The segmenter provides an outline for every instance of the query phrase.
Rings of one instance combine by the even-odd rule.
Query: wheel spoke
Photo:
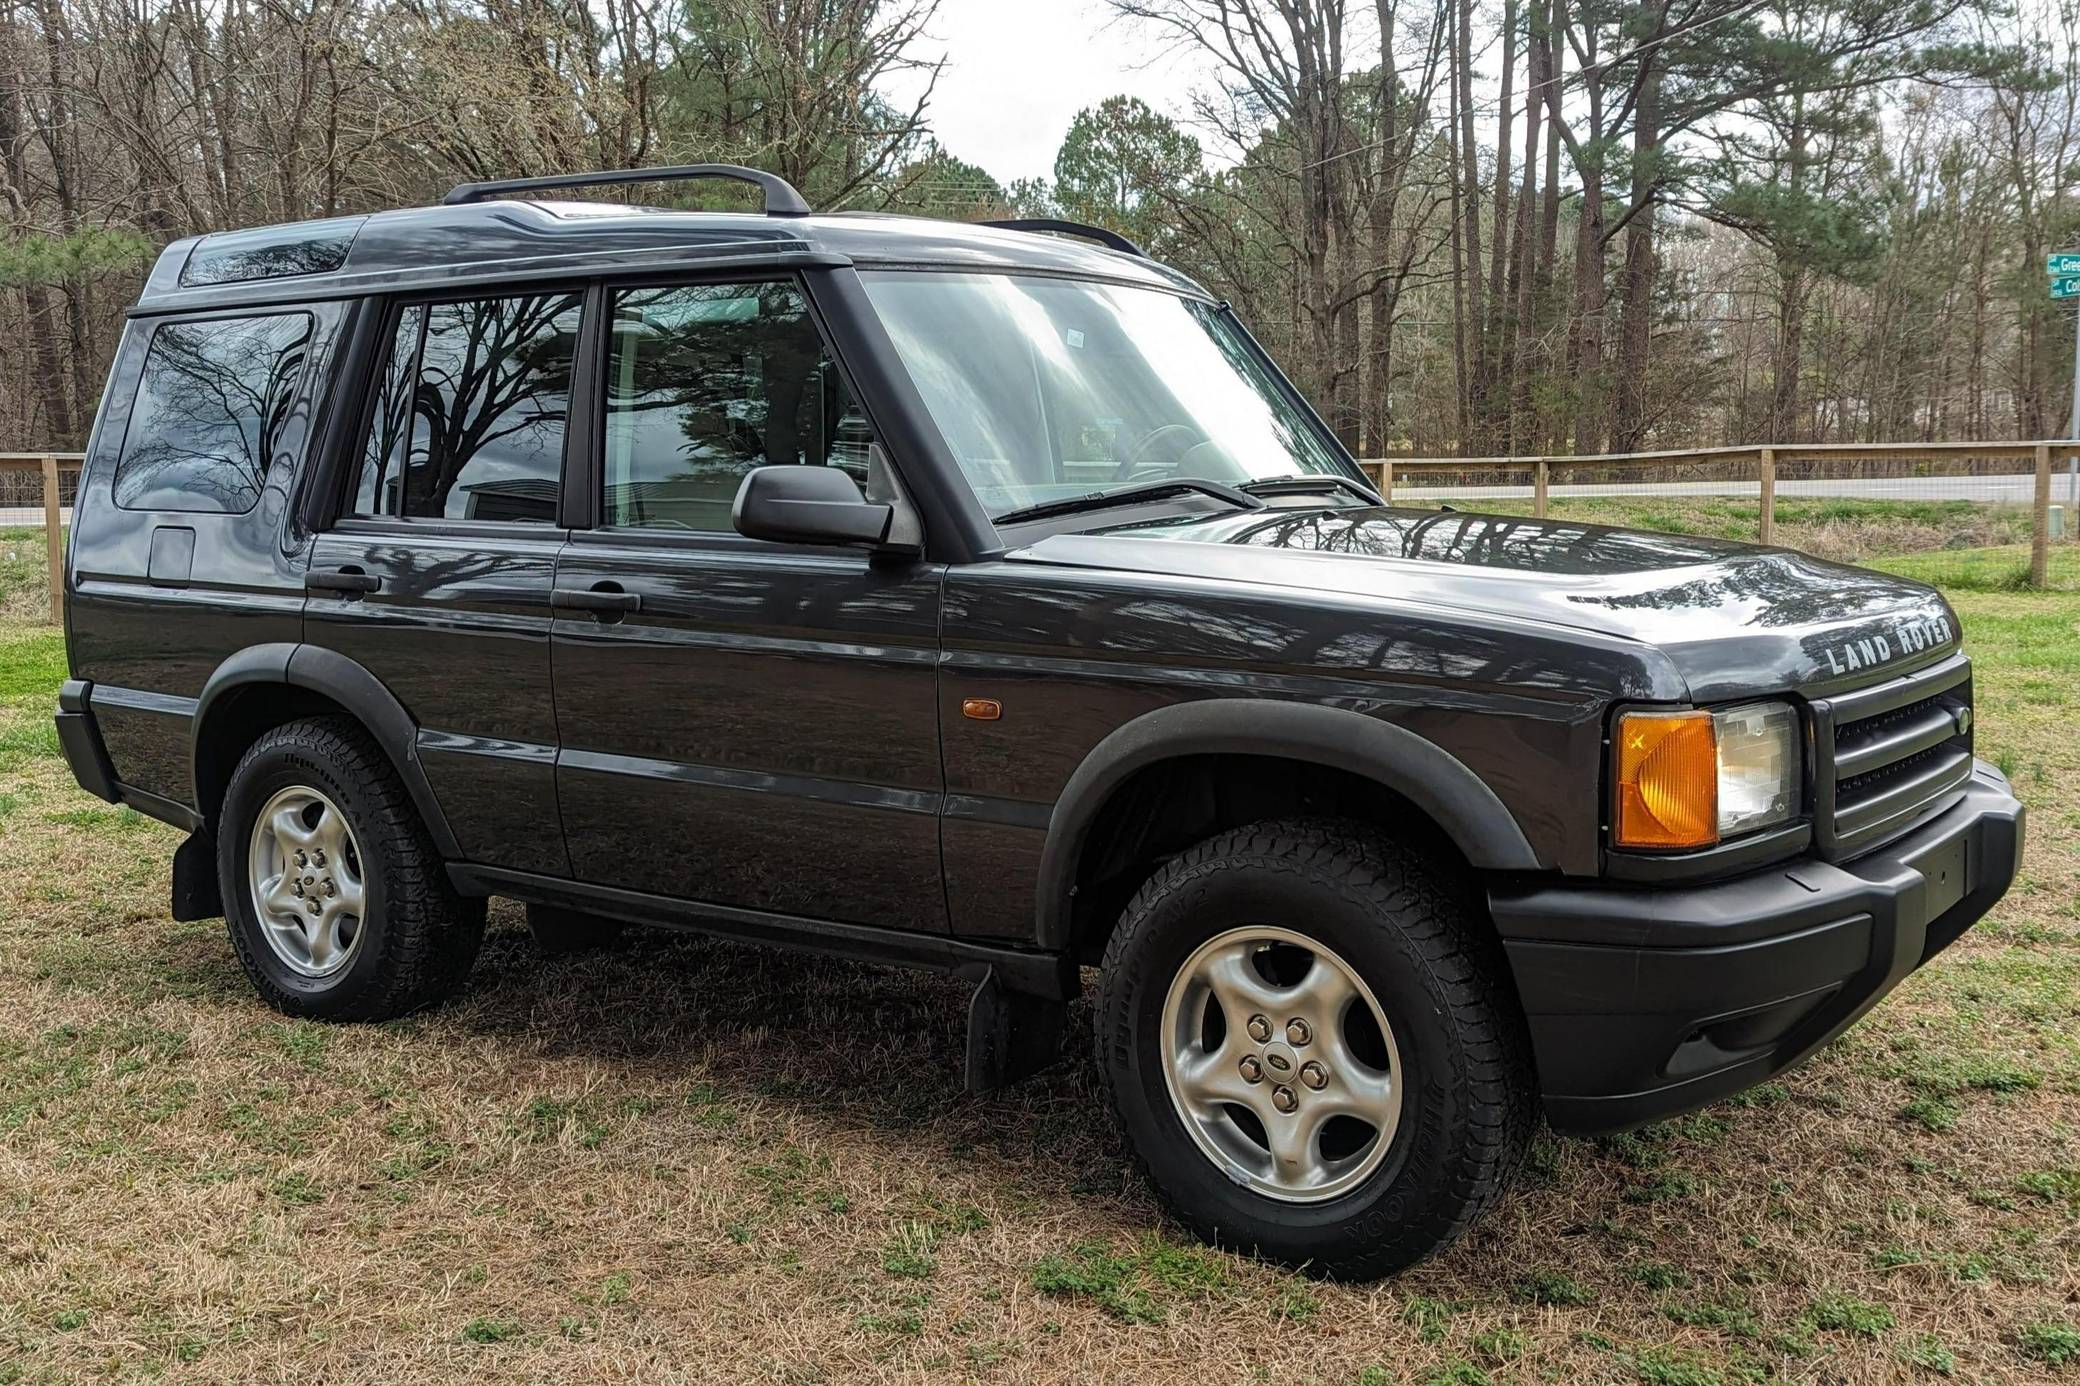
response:
[[[280,852],[285,859],[292,859],[295,852],[315,845],[315,835],[303,822],[301,805],[284,805],[275,812],[270,822]]]
[[[337,902],[338,910],[357,919],[362,916],[364,904],[364,884],[359,874],[343,858],[331,871],[338,891]]]
[[[1295,986],[1281,996],[1279,1004],[1308,1021],[1316,1035],[1326,1039],[1332,1033],[1340,1036],[1342,1015],[1357,994],[1344,970],[1317,954],[1308,971]]]
[[[1260,1109],[1264,1101],[1262,1084],[1250,1084],[1242,1078],[1236,1066],[1235,1056],[1225,1046],[1222,1050],[1183,1059],[1176,1079],[1180,1095],[1202,1115],[1215,1115],[1220,1107],[1227,1104],[1240,1105],[1258,1113],[1261,1119],[1267,1114]]]
[[[298,904],[293,895],[289,876],[285,873],[279,873],[260,883],[259,890],[260,897],[271,922],[272,917],[297,914]]]
[[[1329,1081],[1322,1091],[1310,1097],[1309,1104],[1328,1115],[1344,1115],[1358,1118],[1376,1127],[1381,1126],[1389,1117],[1395,1095],[1392,1076],[1349,1062],[1329,1067]]]
[[[1203,966],[1202,975],[1221,1005],[1231,1027],[1240,1027],[1247,1016],[1259,1012],[1268,1013],[1278,1009],[1282,994],[1272,987],[1258,974],[1252,961],[1254,949],[1246,944],[1239,944],[1208,959]]]
[[[1309,1114],[1279,1115],[1266,1122],[1273,1176],[1280,1184],[1292,1189],[1303,1189],[1318,1183],[1323,1172],[1319,1151],[1318,1138],[1322,1119]]]
[[[306,933],[310,963],[315,967],[326,967],[339,951],[338,929],[340,914],[336,908],[325,908],[311,918]]]
[[[347,855],[347,838],[343,817],[336,811],[327,806],[322,809],[320,818],[311,832],[312,845],[324,853],[327,867],[344,862]]]

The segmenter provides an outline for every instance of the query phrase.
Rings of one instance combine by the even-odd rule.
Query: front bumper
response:
[[[2025,812],[1998,771],[1980,762],[1960,803],[1906,836],[1865,856],[1836,865],[1806,858],[1727,881],[1689,887],[1630,888],[1601,883],[1497,885],[1489,902],[1527,1015],[1548,1119],[1556,1129],[1573,1134],[1609,1133],[1700,1106],[1780,1074],[1838,1035],[1904,979],[1979,920],[2011,885],[2020,862]]]

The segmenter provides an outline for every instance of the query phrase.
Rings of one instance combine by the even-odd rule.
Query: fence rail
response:
[[[1758,539],[1765,544],[1775,540],[1778,481],[1786,469],[1844,463],[2027,462],[2030,466],[2029,502],[2033,511],[2030,581],[2039,587],[2047,583],[2054,460],[2072,460],[2080,467],[2080,440],[1944,443],[1757,445],[1616,454],[1458,458],[1384,457],[1360,461],[1391,504],[1397,482],[1436,473],[1528,475],[1534,516],[1548,516],[1555,475],[1600,470],[1616,473],[1703,466],[1726,470],[1751,468],[1760,508]],[[62,590],[64,481],[67,471],[76,479],[84,454],[73,452],[0,452],[0,502],[13,498],[17,479],[35,479],[45,531],[52,621],[59,620],[59,595]],[[1485,482],[1450,490],[1492,489],[1493,482]],[[2076,492],[2080,492],[2080,469],[2075,469]]]
[[[1889,463],[1896,467],[2005,461],[2029,464],[2029,503],[2033,513],[2030,580],[2039,587],[2048,580],[2053,461],[2080,459],[2080,440],[2036,440],[2032,441],[1846,444],[1753,445],[1613,454],[1453,458],[1383,457],[1360,461],[1391,504],[1398,478],[1406,483],[1430,473],[1528,475],[1534,516],[1548,516],[1555,476],[1578,471],[1619,473],[1706,467],[1723,472],[1739,470],[1750,474],[1760,509],[1758,540],[1774,543],[1779,481],[1786,471],[1847,463]],[[1492,480],[1455,488],[1408,487],[1432,492],[1494,490]],[[1674,491],[1690,490],[1698,483],[1676,483]],[[1742,480],[1739,495],[1751,483]]]

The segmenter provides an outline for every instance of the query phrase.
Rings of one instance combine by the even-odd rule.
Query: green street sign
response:
[[[2080,252],[2048,253],[2046,261],[2047,274],[2054,277],[2063,277],[2080,275]]]
[[[2071,298],[2080,298],[2080,274],[2072,274],[2053,278],[2050,282],[2050,297],[2055,300]]]

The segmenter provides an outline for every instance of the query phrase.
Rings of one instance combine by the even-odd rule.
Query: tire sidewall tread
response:
[[[1475,903],[1459,883],[1430,870],[1403,844],[1339,820],[1285,820],[1254,824],[1215,836],[1183,852],[1149,878],[1129,904],[1104,953],[1097,1016],[1098,1069],[1141,1167],[1172,1214],[1209,1241],[1266,1256],[1324,1276],[1370,1278],[1403,1268],[1457,1237],[1498,1197],[1520,1167],[1535,1119],[1528,1039],[1498,943],[1478,925]],[[1235,1183],[1198,1149],[1174,1108],[1161,1066],[1159,1019],[1172,976],[1192,949],[1221,930],[1250,923],[1296,928],[1338,953],[1368,981],[1394,1029],[1404,1081],[1402,1112],[1388,1157],[1356,1190],[1320,1203],[1284,1203]]]

